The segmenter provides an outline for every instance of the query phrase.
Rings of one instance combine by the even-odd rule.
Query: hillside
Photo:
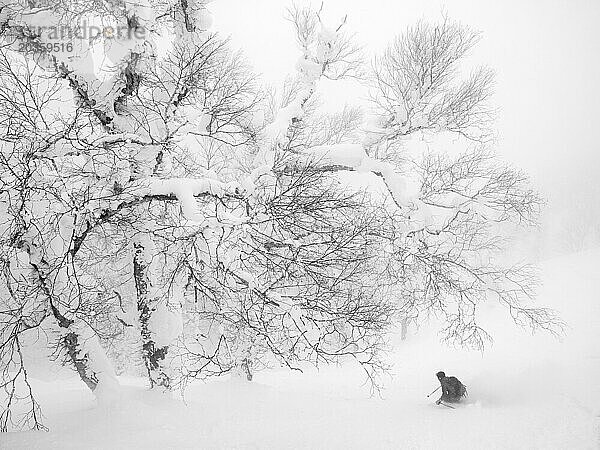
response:
[[[184,404],[177,393],[170,399],[159,393],[145,391],[144,380],[123,378],[125,387],[120,404],[101,408],[96,406],[90,392],[77,378],[35,380],[50,431],[0,434],[0,449],[30,449],[235,448],[239,449],[372,448],[450,449],[454,448],[551,449],[593,449],[600,444],[600,350],[600,297],[598,293],[600,249],[591,251],[547,261],[542,264],[544,285],[540,292],[539,302],[559,310],[568,325],[566,337],[560,341],[546,335],[531,335],[510,325],[498,307],[485,311],[486,324],[493,333],[496,343],[483,354],[447,348],[439,344],[435,334],[422,330],[402,343],[394,336],[391,377],[384,379],[386,387],[380,396],[371,397],[359,370],[354,367],[330,368],[298,374],[281,370],[258,374],[252,383],[226,378],[193,386],[187,391]],[[457,376],[469,387],[469,402],[454,411],[437,405],[425,396],[438,385],[434,375],[438,369]]]

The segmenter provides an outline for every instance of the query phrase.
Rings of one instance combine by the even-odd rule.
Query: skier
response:
[[[466,388],[457,378],[453,376],[447,377],[443,371],[439,371],[436,375],[441,385],[442,391],[442,395],[436,403],[438,405],[443,402],[454,403],[458,403],[465,397],[467,393]]]

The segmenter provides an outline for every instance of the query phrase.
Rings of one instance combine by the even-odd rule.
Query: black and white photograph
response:
[[[0,450],[297,450],[439,450],[600,450],[600,0],[0,0]]]

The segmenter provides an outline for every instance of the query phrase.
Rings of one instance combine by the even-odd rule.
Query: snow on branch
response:
[[[196,197],[204,195],[208,195],[216,197],[223,197],[226,195],[234,195],[240,193],[240,189],[236,183],[225,183],[209,178],[172,178],[168,179],[150,179],[148,191],[144,194],[157,195],[175,195],[179,201],[184,215],[188,220],[197,221],[202,221],[203,217],[199,211]]]
[[[320,11],[294,6],[288,10],[288,20],[294,24],[297,39],[302,51],[297,63],[296,68],[300,88],[295,98],[287,105],[279,110],[273,122],[265,128],[263,135],[264,144],[255,161],[256,166],[267,165],[272,167],[277,149],[283,148],[286,140],[293,129],[294,125],[301,121],[305,111],[305,106],[316,90],[318,81],[323,77],[334,79],[338,79],[352,75],[360,65],[360,51],[342,31],[346,18],[342,22],[335,30],[328,28],[321,20]]]
[[[479,33],[457,22],[451,21],[445,17],[441,23],[433,24],[420,22],[397,37],[387,49],[373,60],[371,101],[382,121],[381,126],[370,136],[375,141],[393,141],[417,132],[427,131],[431,132],[448,131],[458,134],[472,141],[484,143],[494,138],[489,126],[495,111],[487,104],[491,94],[494,77],[493,71],[486,67],[477,68],[467,79],[462,79],[456,66],[479,40]]]
[[[294,164],[307,165],[328,171],[354,171],[362,173],[372,173],[382,179],[394,203],[400,208],[411,205],[418,199],[419,187],[408,177],[400,175],[392,164],[375,159],[366,154],[364,147],[359,144],[334,144],[312,147],[293,159]]]

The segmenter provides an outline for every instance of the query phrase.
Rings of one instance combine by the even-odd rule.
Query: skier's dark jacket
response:
[[[449,377],[444,376],[439,378],[442,388],[442,395],[440,400],[446,402],[460,402],[462,398],[466,396],[466,388],[457,378],[453,376]]]

